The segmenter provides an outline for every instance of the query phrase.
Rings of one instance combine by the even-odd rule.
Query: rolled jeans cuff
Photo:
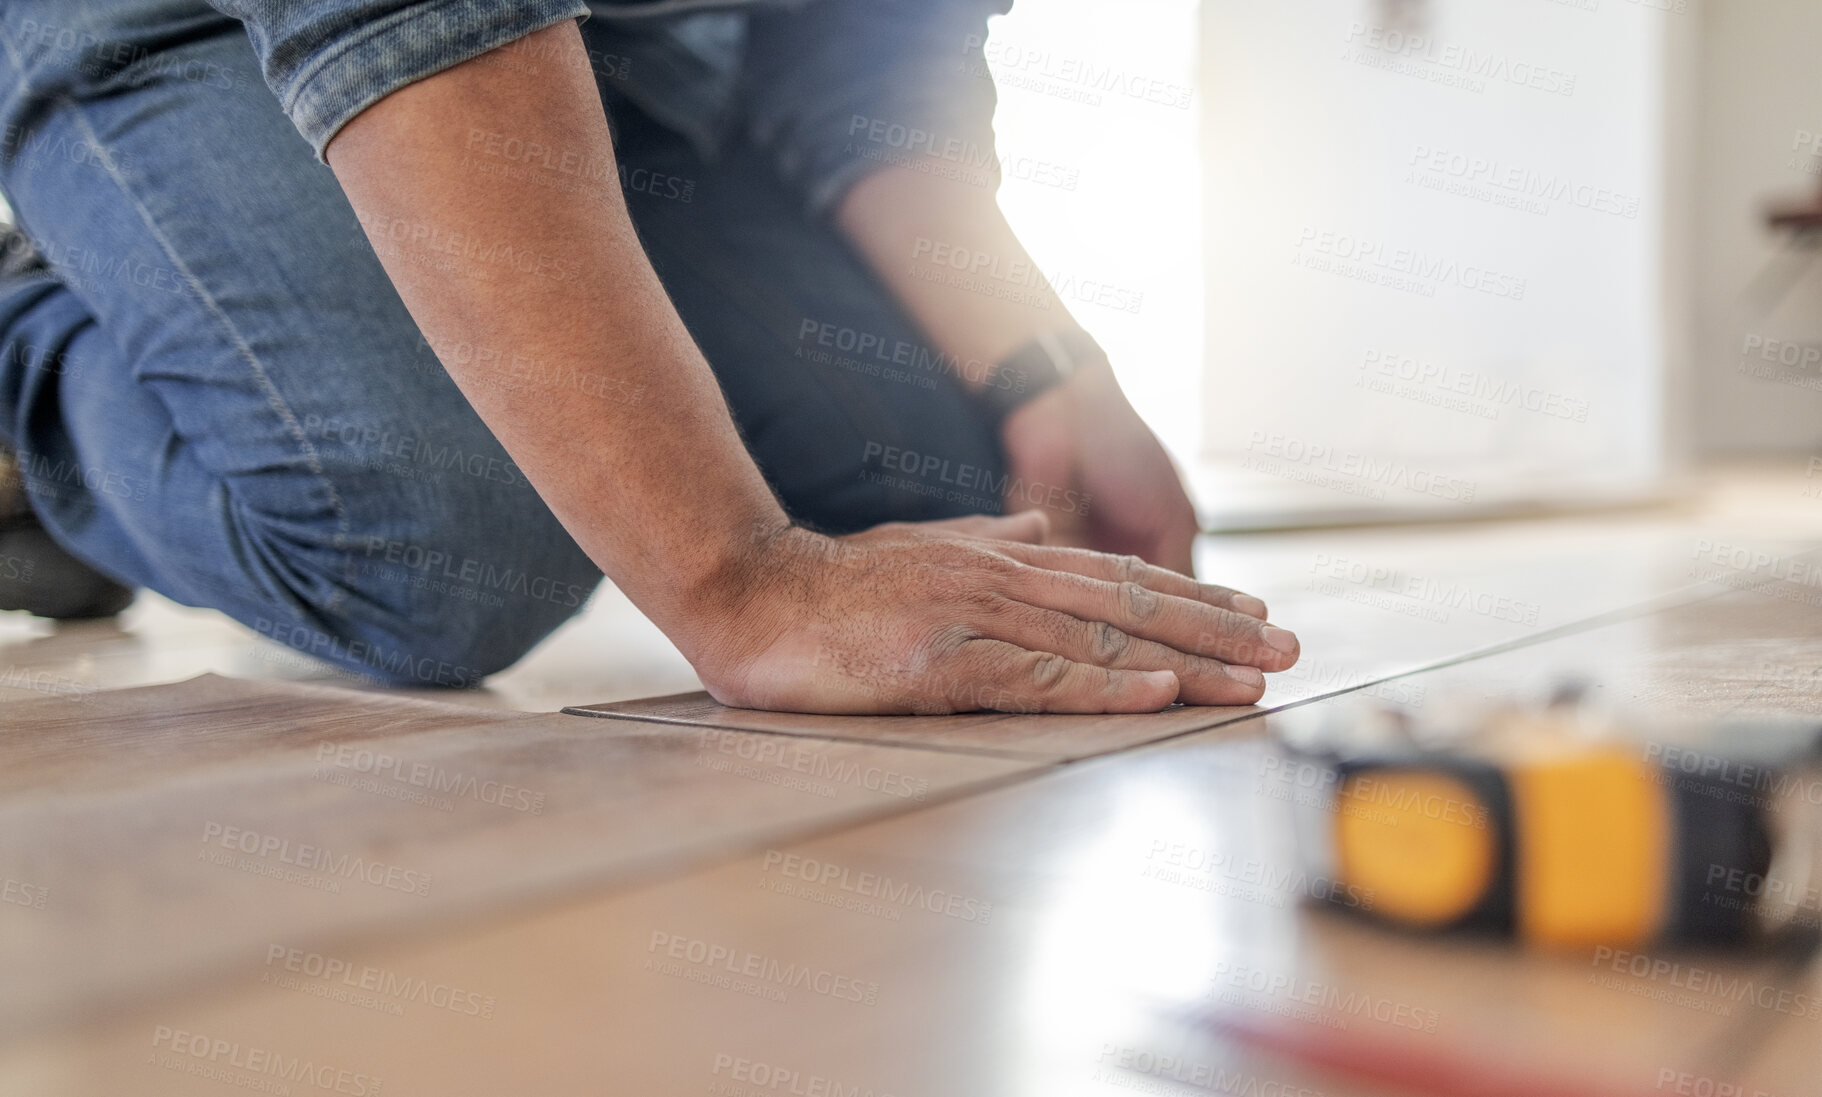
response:
[[[585,0],[527,0],[504,5],[495,0],[440,0],[412,6],[364,26],[354,35],[298,72],[280,96],[284,109],[321,160],[331,140],[347,122],[374,103],[403,87],[567,19],[587,18],[588,10]]]

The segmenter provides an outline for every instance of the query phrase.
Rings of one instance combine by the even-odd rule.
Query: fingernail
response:
[[[1250,687],[1260,688],[1264,687],[1264,678],[1262,673],[1254,667],[1229,665],[1224,667],[1225,673],[1231,678]]]
[[[1267,615],[1267,607],[1261,599],[1250,595],[1242,594],[1236,594],[1232,600],[1233,608],[1237,611],[1261,619],[1265,619]]]
[[[1181,682],[1173,671],[1156,671],[1154,672],[1145,672],[1145,676],[1152,685],[1162,688],[1168,688],[1173,700],[1181,690]]]
[[[1298,650],[1298,641],[1294,634],[1287,630],[1273,626],[1267,626],[1262,629],[1262,637],[1267,644],[1278,651],[1289,654]]]

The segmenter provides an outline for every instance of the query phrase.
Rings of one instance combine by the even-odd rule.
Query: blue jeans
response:
[[[512,663],[583,604],[600,577],[443,371],[386,277],[339,187],[264,86],[243,28],[197,4],[195,14],[122,28],[125,72],[82,47],[60,63],[22,66],[14,49],[0,59],[0,186],[49,269],[0,280],[0,439],[18,451],[32,506],[57,541],[104,573],[191,606],[215,607],[279,642],[389,683],[464,686]],[[998,500],[952,489],[906,451],[997,474],[1004,462],[990,421],[842,240],[785,185],[763,152],[734,140],[712,161],[626,103],[603,78],[630,211],[657,271],[715,371],[753,456],[794,518],[830,532],[998,509]],[[8,2],[0,23],[72,4]],[[914,474],[882,475],[882,455],[896,451]],[[595,38],[589,49],[612,55],[616,43]],[[584,37],[616,32],[591,20]]]

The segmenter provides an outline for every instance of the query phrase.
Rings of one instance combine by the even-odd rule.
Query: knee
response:
[[[439,679],[435,684],[470,685],[515,663],[583,607],[602,575],[542,505],[538,515],[491,514],[484,521],[463,519],[445,534],[426,536],[426,543],[452,546],[438,559],[428,553],[416,570],[416,603],[399,639],[407,669],[420,683],[428,676]]]
[[[328,657],[368,677],[407,687],[469,687],[513,664],[583,607],[602,575],[530,490],[523,493],[465,493],[445,500],[446,505],[420,511],[404,524],[358,539],[347,554],[349,566],[334,605],[322,607],[330,638]]]

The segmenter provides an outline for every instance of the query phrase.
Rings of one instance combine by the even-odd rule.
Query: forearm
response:
[[[408,309],[457,384],[583,549],[672,639],[707,591],[718,591],[753,539],[787,526],[785,517],[741,443],[712,374],[665,295],[636,238],[623,203],[606,119],[575,25],[566,22],[394,92],[357,116],[329,144],[327,157]]]
[[[847,193],[837,211],[837,223],[872,269],[943,354],[979,367],[960,371],[969,385],[978,387],[987,381],[990,367],[1041,334],[1079,328],[1002,214],[990,190],[892,165],[864,177]],[[969,279],[968,285],[948,284],[951,276]],[[985,287],[1004,287],[1005,293],[982,292]]]

